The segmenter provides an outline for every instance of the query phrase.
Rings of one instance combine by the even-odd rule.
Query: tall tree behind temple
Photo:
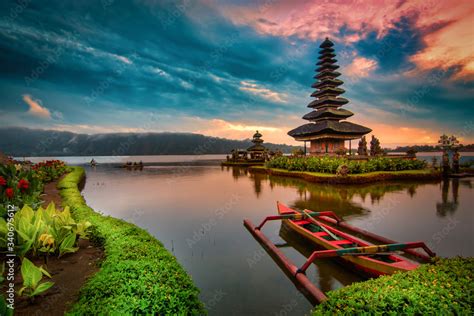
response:
[[[370,154],[371,156],[375,156],[383,154],[383,151],[380,145],[380,141],[376,137],[372,135],[372,138],[370,144]]]
[[[367,144],[366,138],[367,137],[363,136],[362,137],[358,144],[358,151],[357,149],[358,155],[364,156],[366,156],[368,155]]]

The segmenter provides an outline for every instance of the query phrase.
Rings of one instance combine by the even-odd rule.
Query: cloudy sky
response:
[[[155,0],[47,1],[22,0],[0,2],[0,125],[55,129],[86,133],[121,132],[158,132],[163,131],[192,132],[237,139],[248,138],[256,128],[263,132],[265,140],[283,143],[294,143],[286,132],[306,122],[300,118],[308,112],[318,46],[326,36],[334,41],[349,104],[344,107],[356,113],[350,120],[372,128],[384,145],[435,143],[441,133],[456,134],[466,142],[474,142],[474,2],[449,0],[392,1],[386,0],[311,1],[293,0],[202,0],[164,1]]]

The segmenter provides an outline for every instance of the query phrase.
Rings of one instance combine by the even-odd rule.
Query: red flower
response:
[[[29,188],[29,184],[28,180],[24,179],[21,179],[18,183],[17,187],[21,190],[25,190]]]
[[[1,175],[0,177],[0,186],[5,186],[7,182],[6,181]]]
[[[14,195],[14,192],[12,188],[7,188],[5,191],[5,196],[6,194],[7,198],[12,199]]]

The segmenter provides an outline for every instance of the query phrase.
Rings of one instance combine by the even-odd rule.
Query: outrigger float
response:
[[[307,210],[300,212],[292,209],[277,201],[278,215],[266,217],[256,228],[250,220],[244,219],[244,225],[254,237],[263,247],[296,286],[308,299],[312,304],[316,305],[327,299],[326,295],[307,278],[305,272],[316,259],[339,257],[341,262],[369,277],[377,277],[381,275],[390,275],[398,271],[409,271],[418,267],[419,263],[410,260],[395,253],[401,251],[422,261],[427,262],[436,255],[422,242],[400,243],[353,226],[346,223],[334,213],[329,211],[321,212],[314,212]],[[287,258],[276,245],[269,240],[261,230],[265,223],[273,220],[280,220],[292,230],[324,250],[318,250],[313,252],[302,266],[298,267]],[[360,237],[384,244],[374,245],[358,238]],[[427,255],[413,250],[417,248],[423,249]]]

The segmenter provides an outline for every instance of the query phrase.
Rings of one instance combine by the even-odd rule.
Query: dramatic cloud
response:
[[[29,109],[28,112],[30,115],[37,116],[37,117],[50,119],[51,118],[51,114],[49,110],[41,105],[40,106],[41,101],[39,100],[35,100],[29,95],[23,95],[23,101],[29,105]]]
[[[346,96],[351,102],[344,106],[356,114],[349,120],[373,128],[383,143],[428,142],[440,133],[461,135],[466,142],[474,142],[470,117],[474,116],[472,32],[473,4],[469,1],[346,1],[292,0],[256,1],[208,0],[112,1],[105,10],[101,2],[74,3],[52,0],[40,6],[30,3],[12,19],[0,19],[0,124],[59,129],[90,133],[113,131],[155,131],[195,132],[238,139],[251,137],[256,129],[263,131],[265,141],[296,143],[286,132],[306,122],[301,117],[308,112],[318,46],[326,35],[334,40]],[[18,5],[14,0],[0,1],[0,11],[9,12]],[[23,101],[28,103],[30,115],[25,115]],[[397,133],[400,125],[408,129]]]
[[[276,92],[266,88],[262,87],[257,84],[253,82],[245,81],[241,81],[241,85],[240,90],[246,91],[258,96],[259,96],[270,101],[271,101],[282,103],[286,103],[285,99],[286,95],[281,93]]]
[[[352,62],[346,69],[346,74],[351,77],[356,78],[367,77],[372,71],[376,69],[377,65],[377,64],[376,60],[368,59],[370,58],[360,57],[355,57]]]
[[[440,69],[447,70],[451,67],[458,67],[459,69],[455,75],[455,79],[474,79],[474,22],[474,8],[458,21],[454,21],[444,28],[436,32],[429,34],[424,37],[426,48],[411,57],[411,61],[415,63],[420,70],[427,71],[425,70]]]
[[[410,1],[348,0],[320,1],[308,1],[280,0],[264,6],[246,5],[229,5],[221,8],[222,12],[235,23],[251,25],[260,33],[286,37],[294,36],[305,39],[318,40],[328,36],[334,40],[346,44],[357,42],[375,32],[379,41],[392,30],[399,27],[398,23],[403,19],[412,20],[415,27],[422,33],[425,49],[412,57],[413,62],[422,69],[434,69],[440,67],[445,68],[455,66],[459,66],[458,76],[472,76],[474,72],[474,47],[472,43],[474,36],[474,28],[472,22],[474,18],[474,2],[465,0],[439,1],[414,0]]]

